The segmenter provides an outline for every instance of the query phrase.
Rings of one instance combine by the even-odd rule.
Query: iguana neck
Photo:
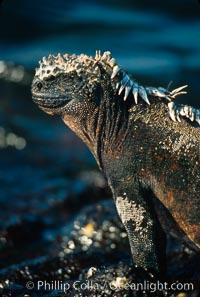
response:
[[[90,109],[86,108],[87,102],[85,102],[85,108],[82,101],[81,106],[82,113],[76,116],[63,113],[62,118],[66,125],[78,135],[89,148],[94,156],[101,170],[103,170],[103,164],[102,159],[105,154],[109,157],[109,151],[115,148],[117,152],[119,147],[121,147],[126,136],[128,124],[128,111],[125,103],[120,99],[116,98],[116,94],[108,94],[108,91],[104,91],[102,98],[100,98],[98,106],[90,103]]]

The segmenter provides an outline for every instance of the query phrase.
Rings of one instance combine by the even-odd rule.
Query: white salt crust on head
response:
[[[78,55],[74,55],[63,54],[65,55],[58,54],[57,56],[51,55],[47,57],[43,57],[39,63],[40,67],[36,69],[35,76],[42,80],[47,80],[47,79],[62,73],[68,73],[74,71],[80,76],[84,75],[90,74],[91,78],[97,77],[101,74],[97,63],[101,63],[104,68],[112,74],[113,67],[118,63],[112,57],[110,52],[104,52],[102,56],[100,52],[101,51],[97,51],[95,57],[91,57],[83,54]]]

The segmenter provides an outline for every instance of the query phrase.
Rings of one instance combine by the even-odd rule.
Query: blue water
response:
[[[73,53],[83,53],[94,55],[96,49],[110,50],[119,62],[127,69],[131,71],[137,76],[150,78],[154,81],[163,84],[173,79],[176,83],[187,82],[194,91],[196,84],[195,76],[199,70],[200,64],[200,43],[198,39],[200,35],[199,7],[198,1],[187,0],[183,1],[166,1],[167,5],[163,8],[159,1],[127,1],[125,6],[122,1],[73,1],[73,4],[68,1],[34,1],[18,0],[17,4],[12,1],[6,0],[2,8],[0,36],[1,40],[0,51],[1,60],[11,61],[32,68],[36,66],[38,61],[41,57],[50,53],[66,52]]]

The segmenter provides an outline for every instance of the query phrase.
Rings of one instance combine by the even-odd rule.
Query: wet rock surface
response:
[[[154,279],[151,275],[144,271],[138,271],[130,261],[129,246],[126,233],[116,213],[115,206],[111,198],[86,207],[82,206],[80,210],[73,208],[73,219],[66,223],[60,221],[56,228],[52,222],[62,214],[63,209],[67,209],[67,201],[52,210],[45,213],[44,220],[40,217],[33,217],[25,219],[19,223],[8,227],[4,231],[4,237],[1,237],[1,263],[3,267],[0,271],[0,287],[2,296],[163,296],[163,290],[154,292],[154,287],[148,288],[150,283],[156,284],[158,280]],[[170,249],[167,260],[170,264],[170,274],[174,276],[168,279],[168,283],[172,282],[185,283],[190,281],[196,289],[182,296],[197,296],[199,273],[197,268],[200,263],[200,258],[187,248],[179,244],[169,237]],[[139,283],[145,287],[143,291],[134,286]],[[91,184],[88,189],[92,192]],[[95,192],[98,193],[98,187]],[[170,292],[169,296],[173,296]]]

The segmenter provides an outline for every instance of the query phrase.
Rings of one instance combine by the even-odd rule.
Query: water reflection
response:
[[[12,132],[6,133],[5,129],[2,127],[0,127],[0,148],[5,148],[9,146],[14,147],[19,150],[21,150],[25,148],[26,146],[26,140],[22,137],[19,136]]]

